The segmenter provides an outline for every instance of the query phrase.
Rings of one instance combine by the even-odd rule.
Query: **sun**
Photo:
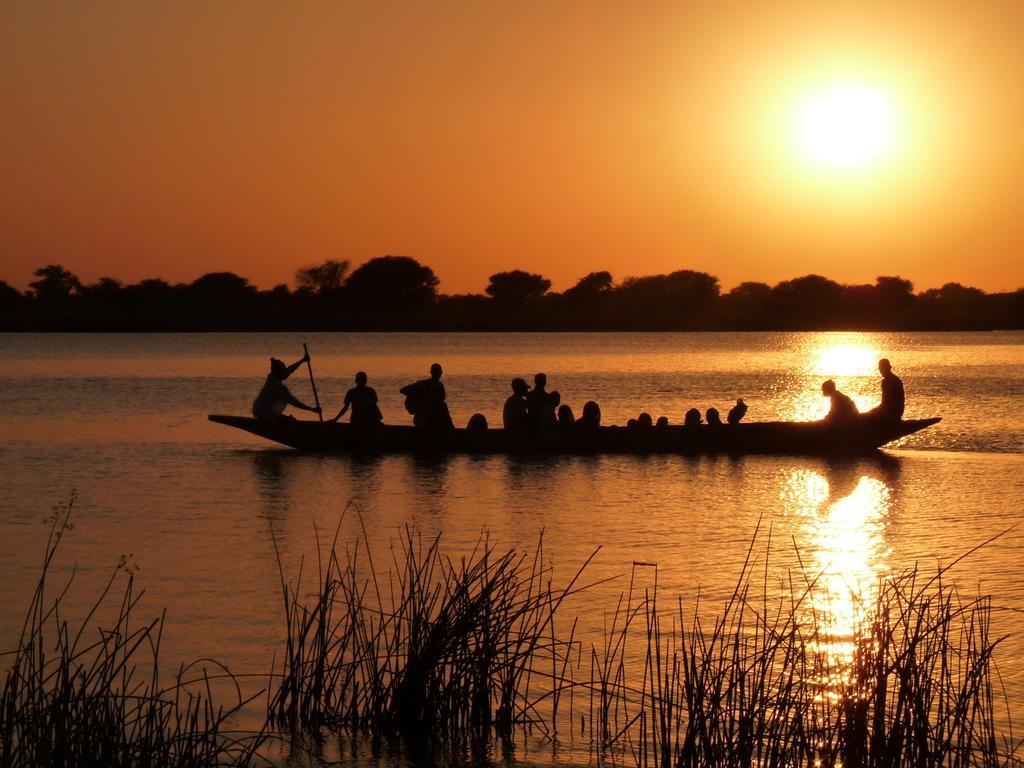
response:
[[[841,171],[856,171],[876,163],[889,152],[892,141],[893,128],[892,109],[881,90],[864,85],[850,84],[833,87],[808,100],[803,106],[800,123],[800,145],[803,152],[813,163],[824,168]]]

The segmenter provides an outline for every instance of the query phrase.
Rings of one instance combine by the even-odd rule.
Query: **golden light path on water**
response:
[[[788,473],[780,494],[787,514],[799,520],[797,542],[804,567],[813,584],[807,607],[820,630],[818,648],[837,677],[823,682],[831,689],[843,683],[843,671],[852,663],[859,629],[869,617],[890,552],[885,539],[885,526],[892,504],[891,490],[886,481],[850,467],[835,467],[824,473],[806,468]],[[851,396],[863,413],[878,404],[878,360],[885,355],[868,334],[830,334],[815,340],[804,351],[800,385],[791,406],[792,419],[819,420],[827,412],[829,401],[821,395],[820,386],[825,379],[834,379],[841,390]]]
[[[813,470],[795,470],[789,474],[783,485],[781,497],[787,512],[799,520],[797,544],[808,580],[812,585],[806,606],[809,613],[805,618],[815,622],[820,632],[816,646],[835,676],[825,682],[830,688],[843,682],[844,671],[853,660],[857,633],[869,618],[876,597],[879,580],[884,574],[890,552],[885,540],[885,528],[892,501],[890,488],[883,480],[857,472],[824,474]]]

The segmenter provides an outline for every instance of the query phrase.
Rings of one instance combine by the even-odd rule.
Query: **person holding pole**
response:
[[[262,388],[252,405],[252,412],[254,417],[271,424],[277,421],[282,415],[285,408],[290,405],[299,409],[317,413],[322,418],[322,412],[319,405],[309,406],[301,402],[291,394],[284,382],[294,372],[303,364],[308,364],[310,359],[307,351],[303,358],[289,366],[276,358],[270,358],[270,371]]]
[[[319,399],[314,376],[313,374],[311,360],[307,345],[303,342],[304,358],[307,365],[312,391],[318,416],[321,423],[324,421],[322,410]]]

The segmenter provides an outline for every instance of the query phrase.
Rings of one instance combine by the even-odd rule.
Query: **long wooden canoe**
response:
[[[467,454],[540,453],[593,454],[607,453],[752,454],[841,455],[870,453],[887,444],[938,423],[940,418],[888,421],[866,416],[844,425],[833,425],[822,422],[753,422],[734,425],[686,427],[672,426],[644,430],[614,426],[602,427],[584,434],[556,434],[545,440],[508,437],[501,428],[475,433],[461,428],[444,435],[425,434],[411,426],[382,425],[373,429],[360,429],[345,423],[307,421],[284,417],[271,424],[250,417],[210,414],[210,421],[239,429],[301,451],[337,453],[463,453]]]

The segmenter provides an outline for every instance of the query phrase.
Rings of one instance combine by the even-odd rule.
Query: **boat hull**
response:
[[[756,454],[849,455],[868,454],[889,443],[938,423],[939,418],[892,421],[863,417],[849,424],[833,425],[822,422],[753,422],[734,425],[686,427],[678,426],[640,430],[614,426],[604,427],[586,434],[556,434],[547,440],[512,438],[499,428],[476,433],[461,429],[442,435],[425,434],[411,426],[382,425],[373,429],[360,429],[345,423],[307,421],[283,417],[271,425],[251,417],[210,414],[210,421],[239,429],[289,447],[310,452],[375,454],[407,453],[523,454],[528,453],[589,454]]]

